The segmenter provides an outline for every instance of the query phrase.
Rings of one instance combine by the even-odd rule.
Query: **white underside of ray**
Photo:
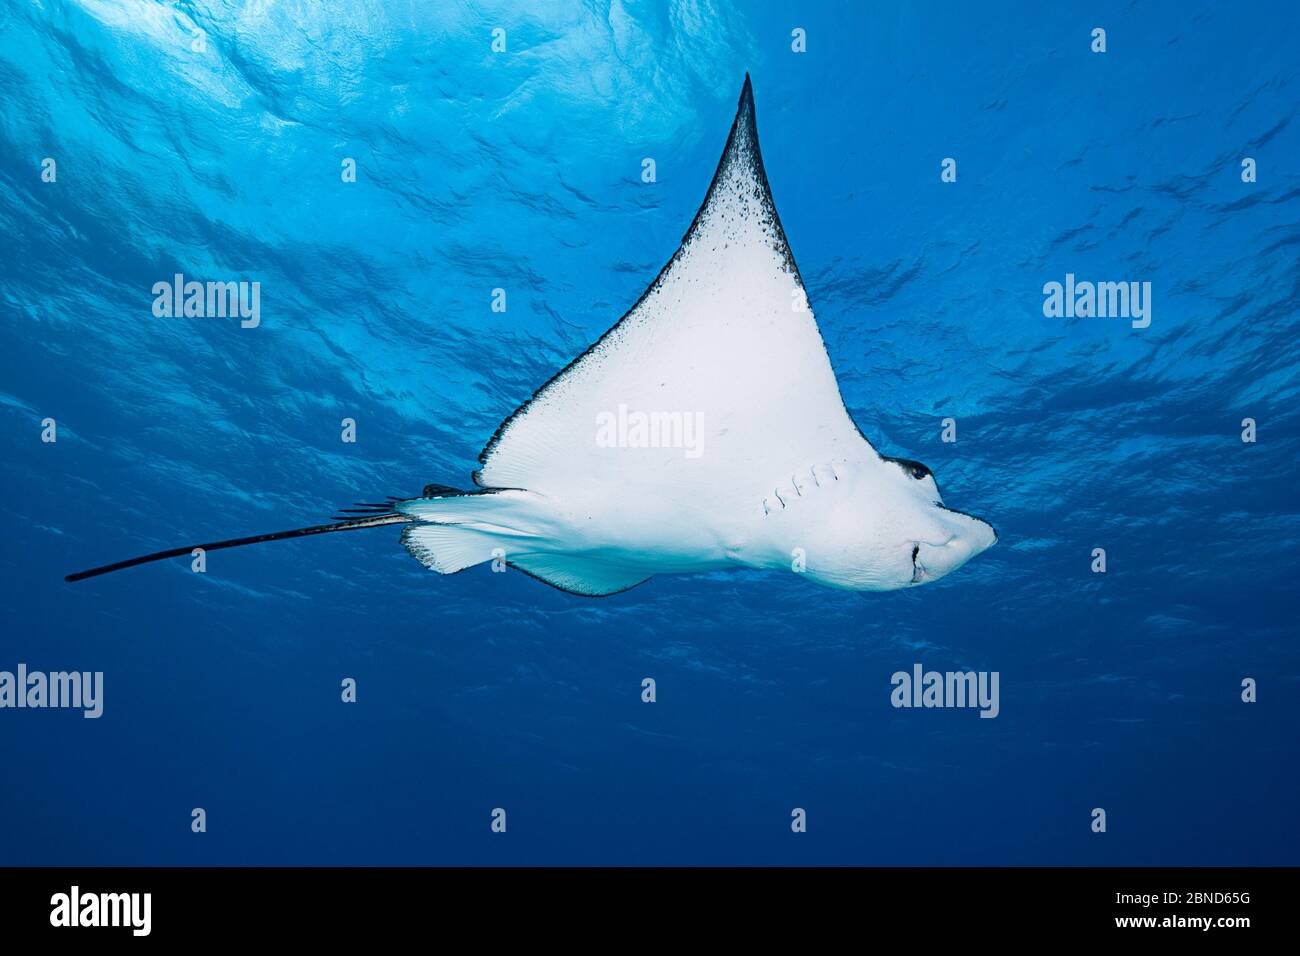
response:
[[[566,590],[595,595],[619,592],[655,574],[789,561],[786,552],[772,546],[773,523],[759,526],[781,499],[834,476],[835,464],[876,457],[849,417],[772,201],[758,147],[752,97],[747,81],[728,143],[707,197],[677,253],[630,313],[508,420],[484,453],[474,480],[485,489],[514,489],[481,495],[416,499],[398,507],[419,520],[404,531],[403,541],[414,556],[436,571],[451,573],[487,560],[503,560]]]
[[[757,145],[752,100],[747,87],[718,174],[693,227],[671,263],[633,309],[585,355],[554,380],[508,422],[475,478],[485,487],[522,488],[551,496],[573,496],[597,484],[616,485],[629,497],[646,491],[658,499],[705,494],[758,508],[775,486],[819,463],[871,452],[846,413],[827,354],[772,204]],[[637,434],[638,413],[649,426]],[[635,447],[655,442],[665,447]]]

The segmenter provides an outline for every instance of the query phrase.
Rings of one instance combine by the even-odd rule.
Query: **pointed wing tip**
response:
[[[755,143],[757,139],[756,120],[756,109],[754,103],[750,74],[746,72],[741,94],[738,101],[736,115],[728,147],[739,145],[736,135],[737,130],[744,130],[748,135],[740,138],[747,138]]]

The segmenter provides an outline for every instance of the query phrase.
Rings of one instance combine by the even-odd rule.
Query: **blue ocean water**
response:
[[[1294,3],[821,4],[792,13],[781,3],[185,3],[3,0],[0,10],[0,457],[3,461],[0,669],[104,671],[104,712],[0,710],[0,863],[1296,864],[1300,661],[1296,638],[1300,128]],[[581,599],[484,566],[444,579],[411,560],[390,528],[210,554],[205,575],[182,559],[68,585],[64,573],[160,548],[318,523],[350,502],[416,494],[427,481],[463,486],[498,422],[623,314],[674,251],[711,179],[746,71],[752,75],[766,170],[849,409],[881,451],[927,462],[952,505],[991,519],[1000,544],[937,584],[883,595],[828,591],[792,575],[667,576],[605,600]],[[914,666],[999,672],[1001,713],[892,708],[890,675]],[[154,317],[152,285],[175,275],[261,282],[261,322]],[[1151,323],[1044,316],[1044,283],[1082,279],[1151,282]],[[357,422],[356,444],[339,441],[342,418]],[[207,833],[190,832],[194,807],[207,810]],[[345,677],[357,680],[357,703],[339,701]],[[807,833],[791,833],[794,807],[807,810]],[[505,835],[489,828],[496,807],[509,813]]]

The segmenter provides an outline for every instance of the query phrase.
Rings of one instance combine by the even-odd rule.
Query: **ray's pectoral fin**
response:
[[[442,574],[453,574],[492,560],[499,571],[505,564],[558,589],[581,596],[606,596],[630,589],[648,579],[647,574],[600,560],[533,551],[530,544],[513,540],[509,536],[460,524],[442,524],[422,521],[405,527],[401,541],[411,555],[427,567]]]
[[[441,574],[452,574],[491,561],[500,569],[507,564],[563,591],[588,596],[603,596],[626,590],[648,579],[646,572],[596,558],[571,556],[552,552],[555,542],[547,499],[518,489],[465,492],[443,486],[429,486],[432,495],[399,503],[398,509],[416,520],[403,530],[402,543],[416,560]]]
[[[508,561],[510,565],[560,590],[583,596],[607,596],[631,589],[650,578],[644,572],[597,559],[575,557],[566,555],[538,554],[519,557]]]
[[[475,481],[482,488],[514,487],[562,497],[598,478],[613,484],[643,481],[649,473],[679,489],[730,485],[761,467],[786,468],[788,463],[862,454],[865,442],[848,415],[773,198],[760,151],[752,87],[747,77],[731,129],[704,202],[674,255],[628,312],[590,347],[503,422],[481,454]],[[656,419],[680,426],[682,440],[639,445],[623,424]]]

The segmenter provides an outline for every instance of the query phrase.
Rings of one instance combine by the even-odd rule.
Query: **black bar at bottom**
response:
[[[753,933],[846,932],[861,940],[893,932],[924,939],[954,935],[985,940],[1095,936],[1180,940],[1195,936],[1231,943],[1253,933],[1275,934],[1289,929],[1299,870],[1223,868],[604,869],[238,868],[0,868],[0,921],[6,941],[33,936],[74,938],[83,943],[136,936],[175,942],[244,941],[282,935],[333,943],[469,930],[497,939],[518,931],[535,941],[561,930],[570,941],[593,935],[615,945],[620,927],[633,938],[683,939],[678,933],[734,934],[733,941]]]

